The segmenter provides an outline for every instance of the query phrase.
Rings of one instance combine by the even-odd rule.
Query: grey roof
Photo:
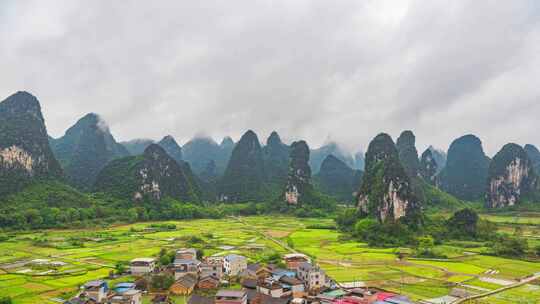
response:
[[[220,281],[218,280],[220,279],[215,276],[210,274],[206,274],[208,275],[201,276],[199,280],[200,281],[204,280],[211,279],[218,281]]]
[[[245,288],[255,289],[257,286],[257,280],[255,279],[244,279],[242,282],[242,286],[247,287]]]
[[[230,254],[226,256],[225,255],[225,259],[229,261],[240,260],[244,260],[247,258],[245,257],[240,255],[234,254]]]
[[[212,304],[214,303],[214,299],[195,294],[191,296],[187,303],[188,304]]]
[[[240,298],[245,296],[246,294],[247,293],[243,290],[219,290],[216,295],[216,297],[233,297]]]
[[[302,281],[296,278],[291,277],[287,276],[283,276],[278,280],[281,281],[283,283],[290,285],[297,285],[302,284]]]
[[[303,269],[309,270],[315,267],[310,263],[308,262],[303,262],[299,264],[299,268],[305,268]]]
[[[292,299],[288,298],[275,298],[267,295],[261,294],[260,295],[260,303],[263,304],[286,304]]]
[[[73,298],[64,303],[67,304],[86,304],[87,302],[87,300],[79,298]]]
[[[84,287],[87,288],[95,287],[99,287],[106,282],[103,280],[93,280],[95,281],[90,281],[84,284]]]
[[[196,276],[191,274],[187,274],[177,280],[175,284],[177,283],[182,285],[182,286],[190,288],[194,287],[197,283],[197,278]]]
[[[199,260],[195,259],[175,259],[174,262],[174,264],[195,264],[197,265],[201,263]]]
[[[249,264],[247,265],[247,269],[251,271],[256,271],[261,268],[261,265],[259,263],[255,263],[253,264]]]

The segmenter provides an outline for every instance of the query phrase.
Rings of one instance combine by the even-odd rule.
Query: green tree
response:
[[[151,284],[152,288],[159,290],[165,290],[170,288],[170,287],[174,282],[174,277],[173,275],[164,273],[165,274],[160,274],[153,276],[151,280]]]
[[[373,228],[378,225],[378,222],[371,218],[364,218],[364,219],[357,221],[354,227],[354,234],[362,238],[364,236]]]
[[[503,236],[499,241],[494,242],[493,246],[493,250],[494,254],[501,256],[514,257],[520,257],[524,255],[528,249],[528,245],[527,240],[514,237]]]
[[[126,270],[126,263],[124,262],[117,262],[115,266],[115,270],[118,275],[123,274]]]
[[[335,220],[339,230],[344,231],[353,231],[355,227],[355,224],[359,217],[359,214],[356,208],[348,208],[340,211],[337,216]]]
[[[416,249],[416,255],[418,256],[425,257],[429,257],[434,256],[433,249],[434,245],[434,241],[433,237],[429,236],[425,236],[417,239],[418,243]]]
[[[28,209],[25,213],[26,220],[29,225],[33,228],[37,228],[40,227],[43,222],[43,218],[41,216],[39,211],[35,209]]]
[[[451,237],[461,239],[475,239],[477,236],[477,226],[479,219],[478,214],[473,210],[469,208],[465,208],[454,213],[454,215],[449,219],[447,223],[450,234]]]
[[[11,297],[4,297],[0,298],[0,304],[12,304],[12,300]]]

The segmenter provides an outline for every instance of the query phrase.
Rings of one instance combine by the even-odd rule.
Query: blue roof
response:
[[[133,288],[121,287],[119,288],[115,288],[115,290],[116,292],[121,294],[122,293],[129,291],[129,290],[133,290]]]
[[[395,304],[414,304],[414,302],[410,301],[408,297],[402,295],[398,295],[398,296],[387,298],[383,301],[386,303]]]
[[[129,282],[122,282],[124,283],[119,283],[114,286],[117,288],[122,287],[127,288],[131,288],[135,286],[135,283]]]
[[[276,271],[275,270],[274,275],[283,276],[294,277],[296,276],[296,272],[295,271],[287,270],[279,270],[281,271]]]

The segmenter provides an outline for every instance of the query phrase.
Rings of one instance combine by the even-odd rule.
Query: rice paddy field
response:
[[[449,294],[453,288],[458,287],[474,294],[496,290],[540,271],[540,263],[482,255],[483,245],[462,247],[458,244],[440,246],[436,249],[443,252],[450,258],[441,260],[432,260],[407,258],[399,261],[397,252],[407,252],[406,248],[374,248],[353,240],[348,240],[336,230],[332,229],[333,219],[303,219],[288,217],[257,216],[225,219],[160,222],[159,224],[174,224],[175,229],[155,229],[151,223],[139,223],[98,229],[48,230],[14,234],[9,240],[0,242],[0,297],[9,296],[17,303],[56,303],[75,294],[79,286],[90,280],[107,277],[118,262],[126,262],[134,258],[156,256],[162,248],[173,249],[189,246],[196,235],[198,246],[204,248],[205,255],[224,255],[230,253],[238,253],[246,256],[253,262],[259,261],[274,253],[284,254],[292,249],[312,256],[334,280],[341,283],[358,282],[405,294],[415,300],[435,299]],[[480,303],[538,303],[540,299],[540,283],[533,281],[519,287],[476,301]],[[500,222],[509,223],[513,218],[498,218]],[[128,281],[133,278],[123,277],[111,282]],[[526,221],[523,225],[534,226],[532,219]],[[184,303],[185,299],[178,298],[176,303]]]

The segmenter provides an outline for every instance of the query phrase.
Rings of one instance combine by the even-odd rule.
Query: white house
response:
[[[243,256],[235,254],[231,254],[224,257],[224,261],[223,265],[225,273],[230,276],[237,276],[246,270],[247,266],[247,258]]]
[[[287,296],[291,294],[291,290],[285,290],[282,284],[272,279],[268,279],[263,281],[259,281],[257,285],[257,292],[271,297],[274,298],[280,298],[284,296]]]
[[[147,274],[153,272],[156,266],[156,260],[153,258],[135,258],[137,259],[133,259],[130,263],[130,268],[131,274],[136,275],[142,275]]]
[[[299,264],[297,272],[298,278],[304,282],[307,290],[312,291],[317,291],[321,289],[321,288],[325,286],[326,278],[324,271],[320,269],[319,265],[313,265],[307,262]]]

